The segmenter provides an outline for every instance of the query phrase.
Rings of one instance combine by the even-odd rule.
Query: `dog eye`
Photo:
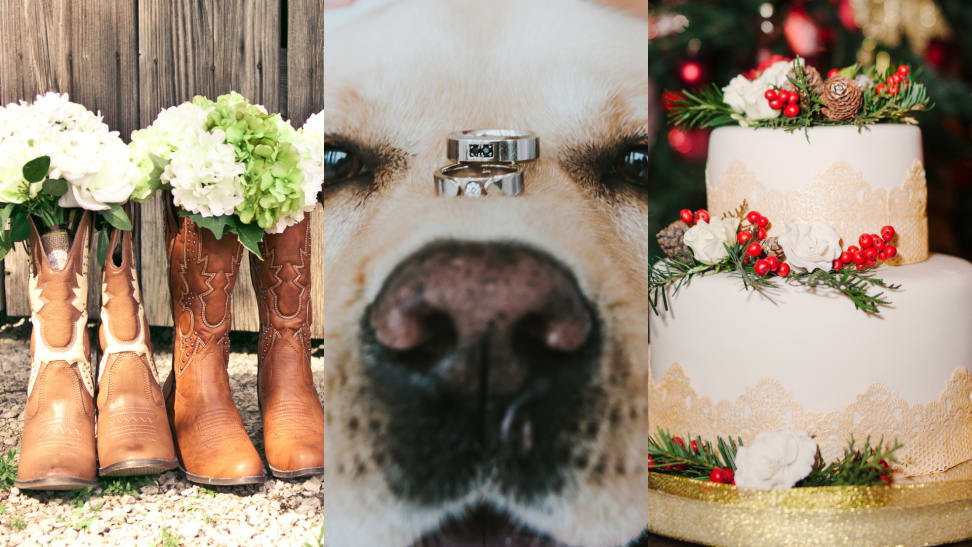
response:
[[[636,145],[623,151],[618,161],[617,170],[620,176],[626,181],[633,184],[640,185],[648,184],[649,174],[649,166],[650,150],[647,145]]]
[[[323,162],[324,168],[324,179],[326,183],[334,183],[353,178],[363,174],[365,170],[364,165],[359,154],[354,151],[339,145],[330,144],[326,144],[324,150]]]

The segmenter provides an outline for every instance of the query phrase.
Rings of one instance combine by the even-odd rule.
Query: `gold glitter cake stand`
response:
[[[648,497],[650,519],[647,528],[650,532],[683,540],[713,545],[932,545],[972,538],[972,480],[960,480],[861,487],[838,486],[797,488],[783,491],[738,489],[732,486],[650,472],[651,491]]]

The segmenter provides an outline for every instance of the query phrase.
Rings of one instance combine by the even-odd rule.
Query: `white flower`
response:
[[[872,79],[867,76],[863,74],[858,74],[853,81],[864,91],[868,90],[873,87],[874,87],[875,83]]]
[[[735,218],[726,219],[713,219],[709,222],[700,221],[686,231],[683,237],[683,242],[691,249],[696,260],[704,264],[713,265],[728,257],[726,246],[735,240],[739,219]]]
[[[773,87],[780,87],[788,81],[787,74],[797,65],[797,61],[778,61],[766,69],[759,75],[755,81],[764,86],[764,90]]]
[[[735,460],[737,468],[734,476],[737,487],[780,490],[790,488],[811,473],[818,445],[806,432],[778,431],[776,432],[761,432],[752,441],[739,448]]]
[[[219,130],[211,132],[187,127],[179,148],[173,153],[161,176],[162,181],[171,186],[174,204],[188,211],[200,214],[205,217],[235,214],[235,208],[243,201],[242,176],[246,167],[236,161],[234,147],[225,142],[225,134]]]
[[[781,110],[776,110],[770,107],[764,95],[769,88],[778,88],[787,82],[787,75],[793,66],[793,61],[779,61],[766,69],[754,80],[750,80],[741,74],[732,79],[727,86],[723,88],[723,100],[738,114],[744,115],[739,124],[746,126],[748,121],[776,118],[781,114]]]
[[[129,147],[119,139],[105,143],[100,152],[106,159],[97,171],[81,179],[70,180],[68,192],[61,197],[58,204],[64,208],[78,207],[93,211],[109,209],[109,204],[120,204],[127,201],[135,188],[137,172],[137,168],[130,160]]]
[[[778,242],[782,248],[788,262],[794,267],[799,267],[809,271],[817,269],[828,271],[832,268],[832,261],[841,255],[840,237],[832,226],[818,221],[806,223],[787,221],[785,225],[785,232],[778,238]]]
[[[24,164],[34,159],[39,155],[26,139],[18,138],[0,138],[0,202],[18,204],[37,196],[43,183],[36,183],[29,186],[22,174]]]
[[[267,229],[266,233],[281,233],[288,227],[302,221],[306,212],[312,211],[316,206],[324,180],[324,115],[322,111],[309,117],[301,128],[292,136],[294,145],[298,148],[301,158],[298,165],[303,175],[303,180],[301,186],[304,196],[304,204],[303,209],[295,213],[283,216],[273,227]]]

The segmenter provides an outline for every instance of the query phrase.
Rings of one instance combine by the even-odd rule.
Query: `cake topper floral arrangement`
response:
[[[745,288],[754,290],[771,299],[769,291],[778,287],[777,281],[802,286],[809,289],[830,288],[849,298],[856,308],[868,313],[879,313],[879,307],[891,304],[880,289],[896,290],[900,287],[873,276],[877,265],[896,256],[895,231],[892,226],[884,226],[879,233],[861,234],[856,245],[841,248],[841,239],[833,227],[822,222],[786,222],[784,234],[768,238],[769,219],[757,212],[748,210],[748,204],[744,201],[739,208],[716,219],[711,219],[708,211],[683,209],[678,220],[670,224],[656,236],[666,256],[652,264],[648,277],[649,302],[654,312],[659,313],[659,306],[669,309],[669,298],[694,277],[723,272],[738,276]]]
[[[754,69],[735,77],[722,89],[714,85],[696,92],[686,91],[669,96],[669,121],[677,126],[692,128],[710,128],[733,125],[793,129],[827,125],[863,125],[887,122],[916,124],[913,113],[933,107],[923,83],[914,80],[907,65],[890,66],[881,71],[873,66],[864,69],[857,65],[829,70],[826,77],[799,57],[793,60],[775,55]]]

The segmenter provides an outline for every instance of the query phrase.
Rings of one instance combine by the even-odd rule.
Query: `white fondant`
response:
[[[912,404],[937,400],[957,366],[972,370],[972,263],[947,255],[932,255],[928,261],[908,266],[879,268],[875,274],[888,282],[902,285],[900,290],[887,292],[891,307],[884,307],[879,315],[865,315],[844,296],[825,290],[813,293],[804,288],[781,283],[772,295],[775,303],[749,290],[744,290],[740,279],[723,273],[694,279],[672,299],[670,311],[650,318],[652,377],[659,380],[673,363],[681,364],[698,394],[716,400],[734,400],[763,378],[776,378],[807,409],[827,411],[843,408],[877,381]]]
[[[706,170],[707,187],[715,185],[734,161],[742,161],[759,176],[759,181],[767,188],[786,192],[805,188],[822,172],[836,162],[845,162],[861,174],[871,188],[891,190],[901,186],[915,161],[922,161],[921,132],[917,126],[898,124],[882,124],[865,127],[859,130],[856,126],[827,126],[789,132],[773,129],[756,129],[740,127],[724,127],[716,129],[711,133]]]

